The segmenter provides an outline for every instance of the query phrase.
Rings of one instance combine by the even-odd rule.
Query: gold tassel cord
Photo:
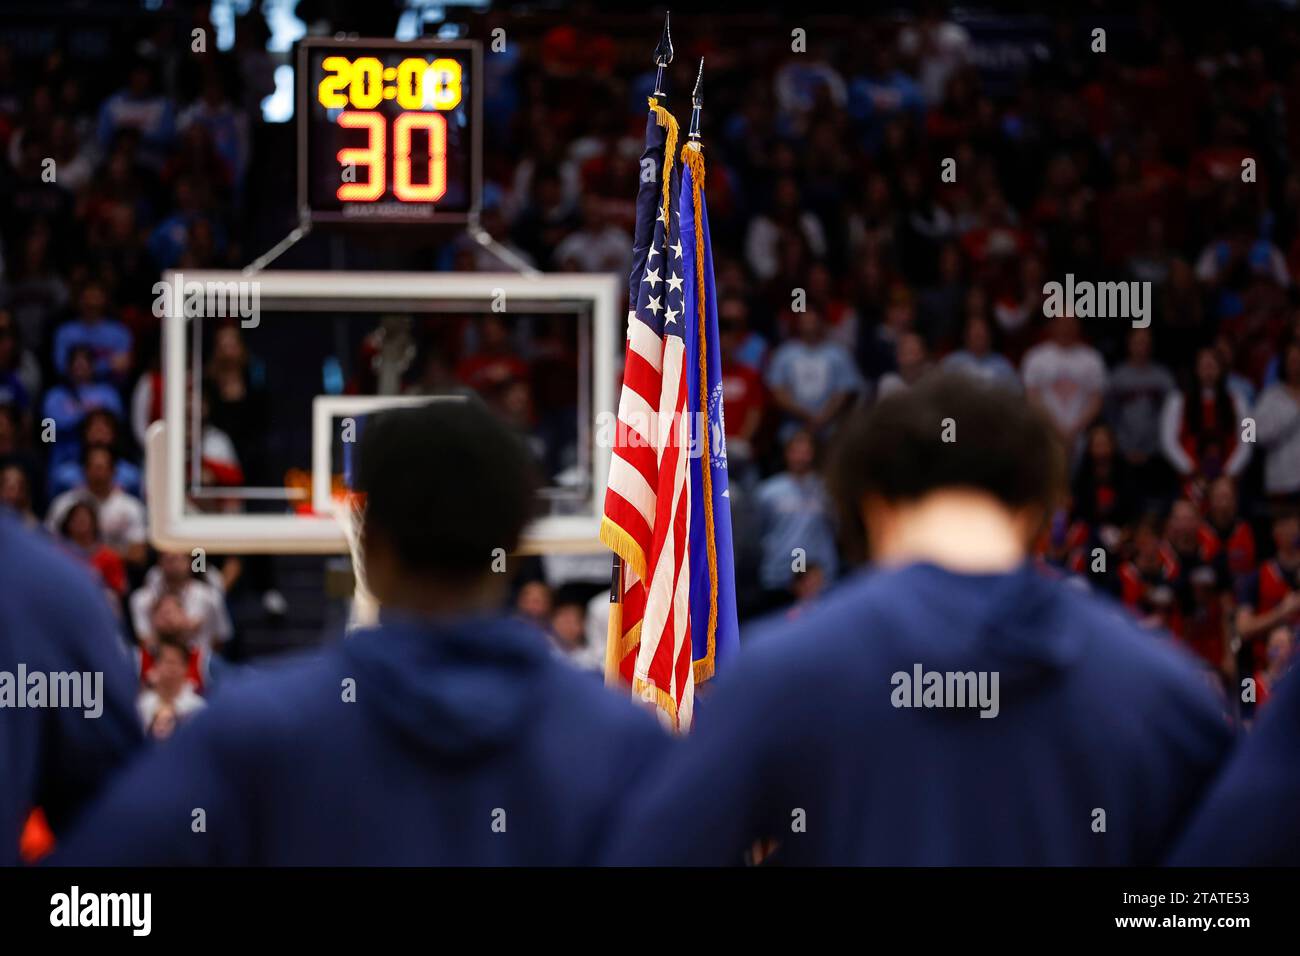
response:
[[[679,130],[677,121],[667,109],[659,105],[657,98],[649,97],[648,102],[650,111],[654,114],[657,124],[666,130],[665,156],[662,175],[662,214],[665,227],[665,244],[669,238],[667,227],[670,222],[671,194],[671,174]]]

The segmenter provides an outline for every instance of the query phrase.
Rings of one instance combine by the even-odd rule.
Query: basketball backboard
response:
[[[150,537],[155,547],[223,553],[344,553],[348,543],[326,503],[339,477],[338,425],[351,414],[364,415],[387,405],[430,400],[437,392],[403,383],[426,348],[429,363],[455,364],[421,338],[443,341],[472,333],[490,320],[509,330],[511,344],[524,343],[519,356],[564,353],[562,369],[572,368],[571,394],[548,408],[546,428],[520,426],[550,466],[539,519],[526,531],[523,553],[579,553],[599,551],[599,510],[611,452],[598,441],[597,422],[614,417],[623,279],[614,274],[568,274],[534,277],[489,273],[358,273],[193,271],[167,273],[155,291],[162,322],[162,419],[150,427],[146,448]],[[264,379],[269,467],[236,481],[213,482],[207,463],[212,448],[229,447],[210,420],[204,371],[211,368],[214,329],[235,326],[250,363]],[[365,351],[373,339],[410,334],[405,351],[391,361]],[[503,399],[523,423],[538,404],[522,386]],[[455,384],[455,392],[472,393],[476,389]]]

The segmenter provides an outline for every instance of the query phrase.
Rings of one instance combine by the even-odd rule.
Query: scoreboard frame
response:
[[[467,224],[477,222],[481,208],[483,154],[482,137],[482,44],[476,40],[444,40],[428,37],[409,40],[321,37],[306,37],[298,42],[295,57],[295,93],[297,157],[297,199],[300,221],[314,223],[341,223],[371,225]],[[460,51],[468,54],[471,90],[467,107],[471,129],[471,151],[469,177],[469,205],[467,209],[447,212],[434,211],[426,216],[396,216],[350,217],[341,211],[313,209],[310,201],[308,136],[313,78],[308,76],[310,53],[321,49],[339,51],[353,57],[374,50],[396,50],[436,54],[440,51]]]

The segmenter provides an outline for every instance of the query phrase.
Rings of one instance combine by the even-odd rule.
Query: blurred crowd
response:
[[[1251,677],[1262,700],[1291,661],[1300,611],[1300,174],[1289,158],[1300,153],[1300,30],[1261,4],[1257,21],[1208,25],[1148,4],[1110,16],[1104,54],[1084,18],[1003,18],[1034,37],[1023,63],[1010,73],[980,54],[980,28],[931,5],[897,18],[810,19],[804,49],[792,50],[791,26],[778,17],[712,18],[679,29],[667,104],[684,123],[690,115],[684,80],[705,55],[703,130],[725,383],[726,425],[742,614],[796,613],[846,570],[819,468],[844,414],[946,367],[1019,389],[1051,417],[1071,453],[1071,495],[1041,539],[1041,561],[1082,584],[1111,592],[1141,618],[1187,645],[1225,687]],[[155,555],[147,549],[141,452],[145,427],[159,415],[158,330],[150,291],[161,269],[244,266],[250,230],[293,212],[250,197],[248,174],[263,126],[257,104],[269,91],[265,29],[256,15],[240,19],[233,51],[199,54],[144,32],[118,85],[98,83],[71,58],[53,53],[36,63],[0,47],[0,502],[64,541],[101,579],[149,674],[146,719],[165,728],[194,706],[214,650],[232,635],[225,603],[232,589],[249,588],[280,611],[272,576],[252,561],[195,569],[190,555]],[[506,49],[484,53],[484,228],[518,257],[545,271],[626,271],[656,31],[647,17],[557,17],[489,12],[473,22],[471,36],[504,26]],[[477,390],[528,437],[555,475],[573,462],[576,347],[557,325],[511,322],[509,316],[462,321],[451,335],[386,319],[347,360],[349,391]],[[269,398],[262,365],[237,327],[215,330],[203,379],[202,475],[212,485],[282,481],[261,424]],[[1044,283],[1075,280],[1150,282],[1150,323],[1044,314]],[[558,648],[598,667],[584,591],[570,593],[537,575],[517,588],[517,607],[549,630]],[[484,246],[449,230],[425,268],[501,271],[502,263]]]
[[[1187,644],[1224,685],[1250,677],[1261,700],[1291,660],[1300,614],[1300,304],[1294,281],[1300,262],[1300,173],[1289,161],[1299,145],[1300,35],[1293,20],[1260,18],[1240,39],[1145,4],[1129,16],[1108,20],[1107,52],[1094,52],[1091,24],[1077,18],[1017,21],[1040,29],[1036,51],[1012,82],[988,69],[974,32],[936,6],[896,21],[861,21],[830,43],[814,26],[807,52],[789,52],[786,36],[717,25],[685,46],[688,61],[705,56],[704,137],[724,368],[727,442],[743,615],[801,605],[843,573],[844,559],[818,469],[843,415],[941,369],[960,369],[1020,390],[1055,422],[1071,455],[1071,497],[1042,536],[1040,560],[1079,582],[1111,592],[1143,620]],[[519,46],[518,62],[495,67],[516,82],[487,89],[497,150],[486,224],[519,253],[546,270],[621,270],[626,262],[645,96],[654,87],[642,29],[625,37],[569,24],[552,26]],[[1154,302],[1146,318],[1047,316],[1044,284],[1076,280],[1149,282]],[[690,113],[686,92],[670,84],[668,104],[683,121]]]
[[[164,269],[243,265],[239,238],[246,222],[244,190],[258,101],[268,92],[256,72],[263,61],[257,55],[208,57],[191,50],[172,31],[175,25],[158,20],[113,41],[120,56],[110,70],[61,50],[36,55],[22,45],[0,45],[0,424],[0,501],[31,527],[43,528],[94,573],[120,623],[124,649],[140,662],[140,721],[153,736],[162,737],[198,708],[218,650],[233,637],[226,596],[246,576],[238,559],[210,568],[202,554],[155,552],[148,546],[142,449],[147,426],[160,417],[159,330],[153,287]],[[203,476],[210,483],[242,483],[241,457],[256,463],[259,439],[250,428],[258,390],[236,329],[217,333],[204,374]],[[269,614],[282,611],[273,587],[261,589]],[[244,38],[256,47],[255,30]]]

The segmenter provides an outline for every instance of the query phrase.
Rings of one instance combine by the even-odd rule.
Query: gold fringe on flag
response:
[[[628,532],[607,517],[602,517],[598,533],[600,541],[623,560],[637,575],[638,579],[644,580],[646,575],[645,557],[639,545]]]
[[[637,700],[645,699],[647,690],[651,691],[656,705],[661,710],[670,718],[673,732],[681,732],[679,716],[676,702],[670,693],[640,678],[635,678],[633,684],[633,695]]]
[[[691,172],[694,219],[698,333],[700,408],[704,416],[702,432],[702,461],[703,507],[710,586],[706,657],[693,662],[694,680],[700,684],[714,676],[718,606],[718,579],[711,469],[710,426],[708,415],[708,364],[703,221],[703,190],[705,170],[702,148],[696,140],[683,147],[681,159]]]

